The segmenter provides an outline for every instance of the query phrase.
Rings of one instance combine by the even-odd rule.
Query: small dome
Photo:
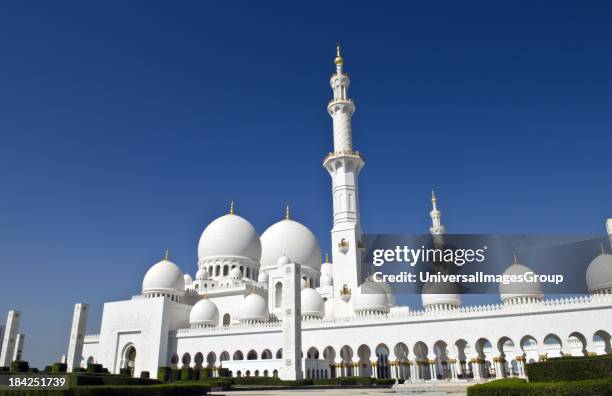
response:
[[[185,281],[183,273],[177,265],[165,258],[154,265],[147,271],[144,277],[142,287],[142,292],[174,292],[179,291],[183,292],[185,288]]]
[[[441,306],[448,306],[457,307],[461,305],[461,295],[458,286],[454,283],[449,283],[429,282],[423,285],[421,297],[422,299],[422,304],[424,307]]]
[[[377,283],[370,279],[362,284],[354,295],[353,299],[353,308],[355,312],[373,311],[378,312],[388,312],[389,308],[386,293]]]
[[[286,265],[291,263],[291,260],[285,255],[283,255],[279,257],[277,261],[277,266],[279,266]]]
[[[267,272],[265,271],[261,271],[258,276],[258,277],[257,281],[260,283],[267,283],[269,278],[269,276]]]
[[[240,267],[234,267],[234,268],[230,270],[229,275],[230,278],[235,279],[242,279],[242,273],[239,268]]]
[[[264,297],[255,293],[253,293],[245,297],[240,307],[239,314],[239,321],[250,321],[265,322],[269,320],[269,315],[267,303]]]
[[[323,272],[320,278],[320,282],[321,286],[332,286],[333,284],[333,278],[327,274]]]
[[[185,286],[188,286],[192,284],[193,282],[193,278],[188,274],[184,274],[184,280]]]
[[[543,298],[543,294],[541,285],[539,281],[531,282],[524,281],[522,282],[513,282],[506,284],[500,284],[499,288],[501,300],[505,303],[520,298],[540,300]],[[534,273],[531,269],[519,263],[515,258],[514,263],[505,270],[503,274],[504,277],[508,276],[517,275],[523,276],[529,272]]]
[[[201,268],[197,271],[196,275],[196,279],[199,280],[204,280],[208,278],[208,273],[206,269],[205,268]]]
[[[224,256],[234,256],[250,258],[255,261],[259,261],[261,257],[261,242],[254,227],[246,219],[234,214],[228,214],[216,219],[207,226],[200,237],[198,248],[198,256],[201,261],[207,257]]]
[[[586,281],[589,293],[594,293],[608,291],[612,290],[612,255],[604,252],[593,259],[589,265],[586,272]]]
[[[311,288],[304,288],[301,292],[301,312],[302,316],[323,317],[325,310],[325,306],[323,300],[321,296],[315,289]]]
[[[270,226],[261,236],[262,253],[261,256],[261,268],[271,268],[277,266],[279,257],[285,255],[291,258],[292,261],[301,265],[317,270],[321,268],[321,250],[317,241],[313,233],[306,227],[300,223],[289,219],[285,219]]]
[[[206,298],[204,298],[197,302],[192,308],[190,312],[189,319],[189,325],[198,325],[209,326],[213,327],[218,325],[219,316],[219,312],[217,306],[213,302]]]

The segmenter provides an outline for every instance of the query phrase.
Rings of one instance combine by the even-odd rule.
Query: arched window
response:
[[[227,276],[228,275],[229,267],[228,265],[224,265],[223,268],[223,276]]]
[[[247,267],[246,272],[246,277],[249,278],[250,278],[250,268]]]
[[[278,378],[278,370],[274,369],[276,370],[273,370],[273,376],[274,378]]]
[[[257,352],[253,350],[252,350],[248,352],[247,356],[247,360],[256,360],[257,358]]]
[[[276,355],[276,359],[282,359],[282,348],[281,348],[277,350]]]
[[[227,327],[228,326],[229,326],[231,322],[231,318],[229,313],[227,313],[223,315],[223,326]]]
[[[278,282],[275,287],[275,308],[280,308],[282,303],[282,282]]]

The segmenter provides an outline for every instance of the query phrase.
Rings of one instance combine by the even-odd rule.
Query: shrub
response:
[[[219,367],[218,373],[219,377],[231,377],[232,375],[231,371],[227,368],[222,368],[224,367],[220,368]]]
[[[188,381],[193,380],[193,370],[191,367],[181,368],[181,378],[180,376],[181,381]]]
[[[212,377],[212,371],[210,368],[206,367],[207,368],[203,368],[200,370],[199,379],[201,380],[203,379]]]
[[[52,366],[52,370],[50,370],[54,373],[65,373],[67,370],[67,364],[65,363],[54,363]]]
[[[299,386],[312,385],[314,381],[309,379],[294,381],[288,381],[282,380],[278,378],[261,376],[257,377],[253,376],[245,376],[233,378],[234,384],[239,385],[247,385],[280,386]]]
[[[87,363],[87,367],[86,371],[90,373],[102,373],[102,368],[103,370],[102,364],[93,364],[89,363],[88,365]]]
[[[583,357],[575,357],[553,358],[543,362],[531,363],[526,366],[526,371],[530,382],[578,381],[581,380],[612,378],[612,355],[599,355],[601,356]]]
[[[378,378],[373,382],[377,385],[385,385],[383,386],[391,385],[395,384],[396,379],[390,378]],[[398,378],[398,383],[403,383],[404,381],[405,380],[399,379]]]
[[[160,384],[160,381],[154,379],[131,377],[131,376],[90,373],[77,373],[79,374],[72,373],[69,378],[69,384],[72,386],[106,385],[149,385]]]
[[[172,376],[172,368],[167,366],[162,366],[158,368],[157,377],[157,379],[166,382],[170,381],[170,380]]]
[[[594,396],[608,396],[612,394],[612,379],[606,379],[579,381],[542,383],[544,382],[529,383],[520,379],[502,379],[483,384],[476,385],[468,387],[467,396],[520,396],[524,395],[535,396],[581,396],[585,395]]]
[[[131,369],[127,368],[120,368],[119,374],[122,375],[131,376],[132,374]]]
[[[181,370],[179,369],[172,369],[171,372],[171,381],[176,382],[174,381],[179,381],[181,378]]]
[[[223,390],[229,390],[233,384],[234,382],[231,378],[215,377],[217,378],[212,378],[204,379],[200,380],[200,383],[204,384],[212,389],[213,388],[220,388]]]
[[[69,391],[71,396],[200,396],[208,392],[209,388],[204,384],[167,384],[144,386],[86,386],[73,388]]]
[[[0,372],[10,372],[10,367],[2,366],[0,366]]]
[[[23,373],[28,372],[29,368],[29,365],[27,361],[12,361],[10,371],[13,372]]]
[[[87,369],[81,367],[77,367],[73,369],[72,372],[77,373],[83,372],[87,372]]]
[[[147,379],[151,378],[150,377],[150,375],[149,371],[142,371],[140,374],[140,378]]]

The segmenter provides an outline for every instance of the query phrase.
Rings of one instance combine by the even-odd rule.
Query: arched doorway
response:
[[[137,352],[135,346],[132,344],[128,344],[124,349],[123,357],[122,362],[121,368],[125,369],[129,369],[130,375],[133,376],[135,367]]]

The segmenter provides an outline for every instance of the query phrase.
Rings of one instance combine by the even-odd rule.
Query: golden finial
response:
[[[435,203],[437,201],[434,190],[432,189],[431,199],[432,203]]]
[[[513,264],[519,264],[518,258],[516,254],[517,253],[513,254]]]
[[[328,263],[329,263],[328,251],[327,253],[326,251],[325,258],[325,262]]]
[[[285,218],[287,220],[291,219],[290,218],[290,206],[288,205],[286,205]]]
[[[235,212],[234,207],[234,202],[233,199],[230,203],[230,209],[229,213],[232,214],[236,213]]]
[[[169,259],[169,250],[165,250],[165,253],[163,259],[164,260],[168,261]]]
[[[342,65],[343,63],[343,59],[340,53],[340,44],[338,41],[336,44],[336,57],[334,61],[335,64],[338,65]]]

